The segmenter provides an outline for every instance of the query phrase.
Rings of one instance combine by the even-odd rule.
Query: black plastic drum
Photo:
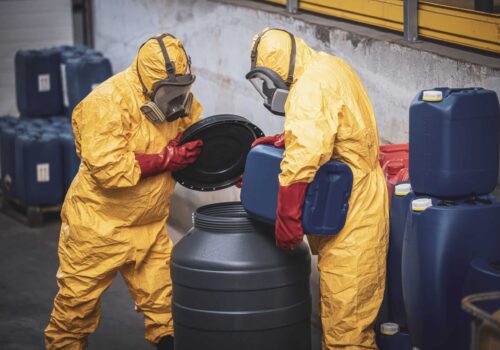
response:
[[[220,203],[199,208],[194,215],[194,228],[174,247],[171,264],[173,287],[173,312],[176,350],[310,350],[310,327],[311,299],[309,287],[310,255],[308,247],[304,242],[292,251],[284,251],[276,248],[274,238],[274,227],[252,221],[247,215],[240,203]]]

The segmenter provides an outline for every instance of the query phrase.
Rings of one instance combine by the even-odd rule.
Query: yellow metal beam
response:
[[[421,1],[419,5],[418,23],[420,36],[494,52],[500,53],[500,15],[477,12],[470,10]],[[299,5],[300,9],[345,19],[402,32],[403,28],[403,0],[300,0]],[[286,0],[264,0],[279,4],[286,4]]]
[[[426,2],[419,3],[419,35],[430,38],[490,51],[500,53],[500,15],[483,13]]]
[[[286,0],[263,0],[263,1],[277,4],[286,5]]]
[[[367,24],[386,28],[398,31],[403,31],[403,0],[359,0],[355,1],[349,0],[317,0],[315,1],[299,1],[299,6],[301,9],[333,16]]]

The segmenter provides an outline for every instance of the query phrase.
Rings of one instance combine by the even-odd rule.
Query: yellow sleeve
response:
[[[334,89],[322,85],[317,74],[304,73],[291,90],[285,108],[285,151],[281,166],[282,171],[279,177],[280,184],[286,186],[298,182],[312,182],[316,173],[320,167],[331,159],[338,126],[339,115],[343,109],[343,104]]]
[[[200,117],[203,111],[203,108],[199,101],[193,95],[193,102],[190,115],[188,117],[180,118],[179,131],[180,132],[184,132],[188,127],[197,122],[201,119]]]
[[[128,128],[124,120],[122,109],[116,104],[103,97],[93,97],[79,104],[73,114],[74,122],[77,126],[75,136],[78,140],[80,157],[94,179],[100,187],[107,189],[130,187],[136,185],[140,179],[141,172],[132,150],[128,148],[127,132]]]

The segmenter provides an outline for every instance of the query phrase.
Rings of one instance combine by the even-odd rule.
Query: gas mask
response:
[[[159,44],[165,61],[167,77],[163,80],[157,81],[153,86],[151,92],[147,90],[144,84],[139,71],[138,60],[136,62],[136,68],[140,83],[141,83],[144,95],[151,100],[147,103],[140,107],[140,111],[151,121],[157,124],[174,121],[180,118],[189,116],[193,100],[193,95],[191,92],[191,87],[195,80],[195,75],[191,74],[191,65],[190,58],[182,47],[187,60],[188,70],[186,74],[182,75],[176,75],[175,66],[169,57],[165,46],[162,39],[169,36],[175,39],[175,37],[169,34],[165,34],[154,38]]]
[[[285,82],[278,73],[269,68],[256,65],[258,50],[258,46],[263,35],[269,30],[274,30],[272,29],[268,29],[258,36],[253,47],[251,55],[251,69],[246,75],[246,79],[248,79],[260,94],[264,100],[263,104],[271,113],[282,116],[285,116],[285,104],[288,97],[289,90],[292,83],[295,65],[296,47],[295,39],[293,35],[287,31],[282,30],[289,34],[291,39],[291,53],[287,79]]]

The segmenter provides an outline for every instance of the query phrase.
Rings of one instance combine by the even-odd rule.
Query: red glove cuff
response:
[[[164,171],[162,167],[164,157],[162,152],[159,154],[135,154],[135,158],[138,163],[141,170],[141,179],[159,174]]]
[[[278,194],[277,219],[275,229],[277,246],[283,249],[293,249],[302,242],[304,234],[301,221],[302,215],[302,209],[307,188],[308,183],[304,182],[300,182],[287,186],[280,186]]]

